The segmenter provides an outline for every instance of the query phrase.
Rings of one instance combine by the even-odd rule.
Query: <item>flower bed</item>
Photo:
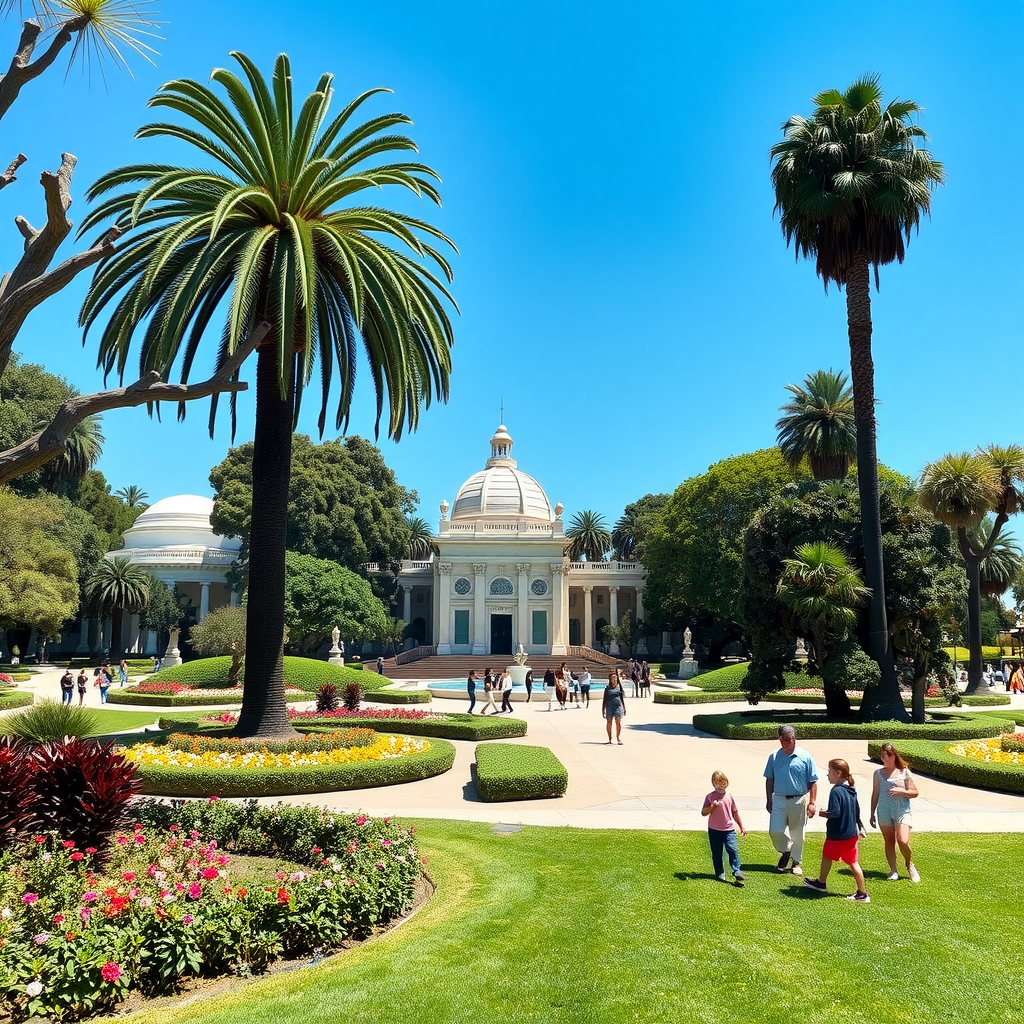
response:
[[[441,740],[427,742],[404,736],[374,734],[374,742],[366,746],[279,754],[250,750],[194,753],[151,744],[138,744],[123,751],[126,757],[134,762],[143,781],[143,793],[175,796],[265,796],[368,788],[410,781],[439,774],[451,768],[455,753],[454,746]]]
[[[44,836],[0,857],[0,1013],[18,1021],[34,1015],[64,1020],[111,1010],[132,989],[151,996],[175,990],[183,976],[260,972],[280,956],[299,957],[321,949],[337,948],[346,938],[364,936],[403,913],[412,904],[422,868],[411,829],[359,815],[340,815],[314,808],[262,808],[217,803],[141,812],[152,821],[118,833],[108,850],[78,849],[75,843]],[[286,859],[296,870],[275,871],[267,864],[235,868],[235,853]],[[200,820],[210,831],[191,827]]]
[[[322,751],[369,746],[378,741],[378,735],[371,729],[350,728],[327,733],[311,733],[283,740],[250,739],[197,733],[172,733],[164,743],[169,748],[195,754],[214,753],[237,753],[256,752],[275,754],[315,751]]]
[[[283,662],[285,683],[312,695],[325,683],[333,684],[340,690],[350,683],[357,683],[367,692],[391,685],[392,681],[386,676],[355,670],[347,666],[338,666],[310,658],[285,656]],[[163,669],[150,678],[156,681],[171,681],[202,688],[214,688],[226,685],[231,662],[230,656],[199,659],[176,666]]]
[[[999,748],[999,740],[990,738],[954,744],[923,740],[905,740],[898,744],[898,751],[914,771],[970,786],[1007,792],[1024,793],[1024,760],[1017,763],[1001,760],[1013,754],[1004,754]],[[880,742],[868,743],[869,756],[880,761]]]
[[[112,687],[108,692],[108,703],[118,703],[159,707],[176,706],[195,706],[238,703],[242,698],[244,690],[240,687],[211,689],[195,687],[182,683],[164,680],[149,680],[134,686],[122,689]],[[285,701],[306,701],[310,699],[309,694],[297,687],[285,687]]]
[[[567,770],[554,753],[546,747],[501,743],[479,745],[476,750],[476,773],[477,789],[481,800],[489,802],[557,797],[565,794],[568,782]]]
[[[1019,756],[1024,752],[1024,732],[1017,732],[1013,733],[1004,733],[1000,738],[1000,751]],[[1011,761],[1011,763],[1020,764],[1024,764],[1024,759]]]

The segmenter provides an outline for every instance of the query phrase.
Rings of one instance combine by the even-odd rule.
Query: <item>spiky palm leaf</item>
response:
[[[105,437],[100,428],[102,417],[97,415],[87,417],[76,424],[68,436],[63,453],[46,464],[44,471],[44,478],[48,488],[55,489],[64,483],[80,479],[97,464],[101,456]]]
[[[127,611],[141,611],[149,602],[149,589],[151,577],[142,569],[132,564],[128,557],[115,556],[100,560],[86,582],[85,589],[87,596],[101,609],[110,613],[111,621],[110,655],[111,659],[120,659],[123,653],[121,642],[122,628],[122,612]]]
[[[998,597],[1011,587],[1024,569],[1024,556],[1013,534],[1001,532],[996,539],[981,565],[980,572],[980,586],[982,595],[986,597]],[[983,550],[989,541],[993,527],[993,521],[987,517],[980,525],[969,532],[971,545],[974,550]]]
[[[413,560],[428,560],[433,550],[433,534],[428,522],[420,517],[414,517],[407,520],[410,532],[409,543],[409,558]]]
[[[145,500],[149,497],[148,493],[135,485],[130,485],[119,489],[115,493],[125,504],[132,508],[138,506],[144,508],[148,507]]]
[[[792,611],[799,624],[813,633],[836,628],[847,630],[857,624],[857,610],[870,595],[870,590],[864,586],[860,572],[852,567],[842,549],[821,541],[803,544],[795,550],[793,558],[783,560],[783,570],[778,586],[778,595],[781,602]]]
[[[940,459],[926,466],[921,476],[917,493],[919,502],[941,522],[953,528],[976,528],[993,508],[999,497],[999,472],[990,461],[977,453],[948,453]]]
[[[565,537],[571,542],[566,548],[566,552],[571,560],[578,561],[584,558],[588,561],[603,561],[605,554],[612,545],[611,536],[601,515],[588,509],[576,514],[571,521],[569,527],[565,532]]]
[[[805,379],[803,386],[792,384],[786,386],[793,398],[780,408],[783,415],[776,423],[778,445],[790,466],[797,470],[806,457],[815,480],[843,480],[856,457],[856,432],[852,389],[847,386],[847,375],[830,370],[817,370]]]

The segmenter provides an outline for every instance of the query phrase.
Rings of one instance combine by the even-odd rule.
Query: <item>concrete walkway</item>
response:
[[[351,811],[359,810],[382,816],[450,818],[483,822],[626,829],[704,830],[706,823],[699,812],[714,769],[725,771],[747,828],[762,831],[768,826],[762,773],[768,756],[777,746],[776,741],[729,741],[696,732],[691,725],[694,714],[746,710],[746,703],[681,706],[628,698],[622,746],[607,746],[599,699],[587,707],[550,711],[543,697],[528,704],[516,703],[514,715],[528,720],[528,735],[513,742],[551,747],[569,771],[569,789],[563,798],[491,804],[479,802],[471,771],[476,743],[455,740],[456,760],[451,771],[433,778],[380,789],[317,794],[290,799]],[[913,802],[915,831],[1024,832],[1024,795],[992,792],[923,777],[919,782],[920,797]],[[875,765],[866,758],[866,740],[797,740],[814,755],[822,775],[820,799],[828,799],[824,767],[830,757],[845,757],[853,770],[866,820]],[[24,688],[58,700],[60,669],[35,676]],[[465,711],[464,700],[434,700],[433,711]],[[99,706],[99,693],[91,685],[85,701],[90,708]],[[808,830],[824,831],[824,822],[814,818]],[[1013,696],[1014,706],[1024,710],[1024,696]],[[126,705],[111,705],[111,709],[139,710]],[[764,708],[780,708],[786,705],[765,703]]]

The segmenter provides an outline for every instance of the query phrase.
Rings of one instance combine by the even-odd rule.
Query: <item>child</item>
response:
[[[833,787],[830,794],[827,810],[819,811],[819,816],[826,819],[826,839],[823,850],[822,863],[818,879],[804,878],[804,884],[819,892],[827,892],[826,880],[834,861],[841,861],[849,865],[858,889],[846,899],[861,903],[870,903],[870,898],[865,888],[864,875],[858,861],[858,839],[867,835],[861,820],[859,804],[849,766],[845,760],[836,758],[828,761],[828,780]]]
[[[741,888],[746,880],[741,870],[736,833],[737,825],[742,836],[746,835],[737,806],[732,796],[727,791],[729,780],[722,771],[715,771],[712,776],[713,791],[706,796],[701,813],[708,818],[708,832],[715,874],[718,881],[728,882],[723,865],[723,848],[727,850],[735,884]]]

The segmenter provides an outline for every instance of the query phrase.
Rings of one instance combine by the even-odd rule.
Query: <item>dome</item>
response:
[[[179,546],[238,551],[242,545],[240,539],[222,537],[213,533],[210,522],[214,501],[207,497],[195,495],[176,495],[159,500],[147,508],[124,534],[124,548],[159,548]]]
[[[503,516],[543,521],[550,524],[554,519],[550,503],[542,487],[534,478],[517,469],[517,462],[510,457],[513,442],[505,426],[500,425],[491,441],[491,458],[487,460],[486,468],[470,477],[460,488],[452,508],[451,521],[463,521],[480,517]]]

